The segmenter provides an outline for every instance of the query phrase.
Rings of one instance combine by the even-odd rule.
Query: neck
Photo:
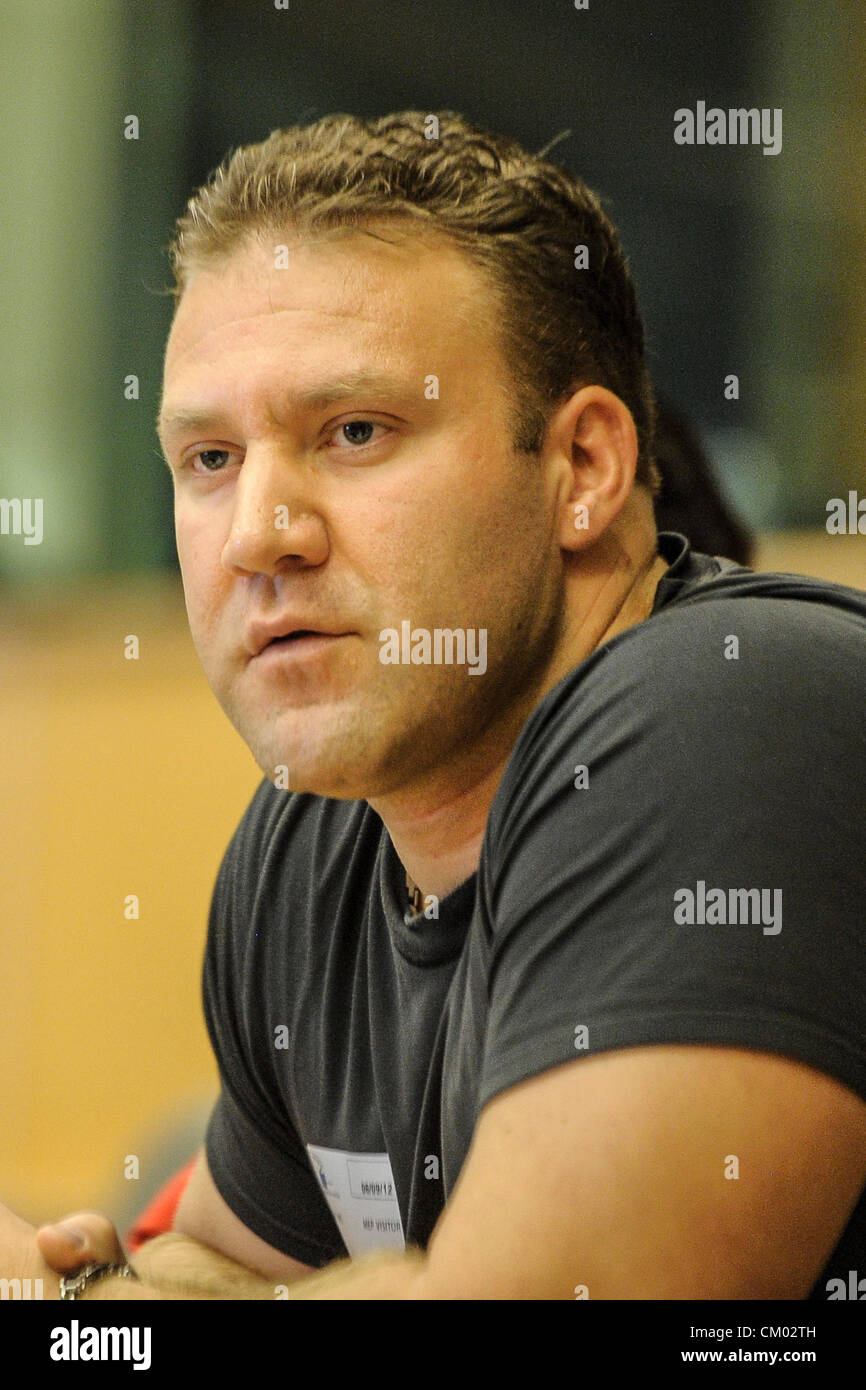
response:
[[[581,556],[580,568],[566,581],[581,592],[580,603],[568,596],[572,617],[566,622],[562,640],[531,690],[488,730],[483,741],[460,755],[458,763],[440,767],[428,778],[371,804],[386,825],[398,856],[415,884],[426,894],[445,897],[476,870],[489,811],[519,733],[534,708],[565,675],[598,648],[650,615],[658,583],[669,565],[652,548],[636,561],[616,538],[609,537]]]

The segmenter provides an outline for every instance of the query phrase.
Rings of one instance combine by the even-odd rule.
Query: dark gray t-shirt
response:
[[[671,566],[659,585],[652,615],[579,663],[538,705],[521,732],[490,812],[478,871],[438,904],[438,918],[406,915],[405,874],[382,822],[367,804],[288,793],[263,780],[230,843],[214,891],[204,969],[205,1014],[223,1085],[206,1134],[207,1157],[218,1191],[244,1224],[275,1248],[314,1267],[383,1243],[425,1246],[462,1167],[481,1108],[499,1092],[558,1064],[618,1048],[660,1043],[739,1045],[796,1059],[838,1079],[866,1101],[866,703],[866,594],[798,576],[755,574],[728,561],[695,554],[681,536],[665,533],[658,547]],[[866,1271],[866,1191],[811,1296],[826,1299],[826,1280]]]

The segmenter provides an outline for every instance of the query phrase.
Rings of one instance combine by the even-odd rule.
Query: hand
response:
[[[8,1280],[29,1280],[28,1297],[40,1297],[35,1291],[40,1285],[32,1285],[32,1280],[42,1280],[40,1296],[51,1300],[59,1298],[59,1280],[50,1264],[45,1259],[36,1241],[36,1228],[19,1217],[0,1202],[0,1278]]]
[[[34,1234],[38,1251],[52,1270],[61,1273],[71,1273],[88,1263],[125,1263],[127,1258],[114,1227],[107,1217],[91,1212],[81,1212],[63,1218],[58,1223],[42,1225]]]

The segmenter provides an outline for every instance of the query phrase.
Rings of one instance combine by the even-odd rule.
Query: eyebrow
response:
[[[296,406],[303,410],[324,409],[340,400],[364,393],[379,395],[393,400],[409,398],[413,394],[406,384],[382,373],[358,371],[296,394],[293,399]],[[161,410],[156,421],[157,432],[161,440],[174,433],[197,430],[212,426],[221,416],[218,408],[196,408],[172,410],[165,415]]]

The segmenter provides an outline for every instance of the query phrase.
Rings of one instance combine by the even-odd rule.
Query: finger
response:
[[[106,1263],[123,1263],[126,1257],[114,1227],[108,1218],[96,1213],[84,1212],[65,1217],[60,1222],[40,1227],[36,1234],[38,1248],[48,1264],[57,1272],[70,1272],[89,1262]]]

